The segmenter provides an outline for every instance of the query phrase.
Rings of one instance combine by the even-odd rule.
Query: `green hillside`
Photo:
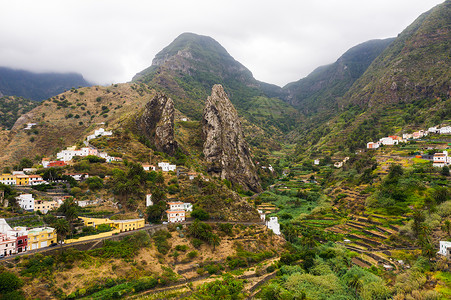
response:
[[[338,107],[337,99],[343,96],[357,79],[363,74],[372,62],[394,39],[392,38],[381,40],[372,40],[358,45],[350,49],[341,56],[335,63],[317,68],[305,78],[287,85],[284,88],[288,95],[286,100],[307,115],[312,115],[318,113],[319,111],[336,110]]]

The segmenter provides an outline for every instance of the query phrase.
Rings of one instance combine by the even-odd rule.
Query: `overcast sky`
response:
[[[232,56],[252,71],[256,79],[281,86],[306,76],[318,66],[331,63],[351,47],[368,40],[394,37],[423,13],[444,0],[298,0],[259,1],[250,0],[230,1],[170,0],[153,1],[149,0],[77,0],[73,1],[57,0],[53,1],[45,0],[0,0],[0,65],[38,72],[77,72],[83,74],[86,79],[99,84],[105,84],[130,81],[133,75],[150,65],[155,54],[170,43],[181,33],[188,32],[211,36],[227,49]]]

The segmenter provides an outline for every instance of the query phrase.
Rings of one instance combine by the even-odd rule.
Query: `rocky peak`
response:
[[[177,143],[174,139],[174,120],[175,108],[172,99],[161,93],[157,93],[146,105],[140,118],[137,119],[137,125],[141,132],[154,143],[158,151],[162,151],[171,155],[174,154],[177,147]]]
[[[249,148],[245,140],[237,112],[233,105],[228,98],[222,86],[217,84],[213,86],[211,96],[208,97],[203,111],[202,128],[204,139],[204,144],[203,153],[209,166],[208,171],[210,174],[218,176],[222,179],[226,179],[238,184],[242,185],[244,189],[249,189],[255,191],[261,191],[261,185],[254,165],[251,159]]]

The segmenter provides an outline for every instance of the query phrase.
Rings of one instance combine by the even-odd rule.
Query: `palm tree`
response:
[[[450,220],[446,220],[444,223],[444,230],[447,231],[448,235],[451,235],[450,233],[451,231],[451,222]]]
[[[218,235],[214,234],[210,234],[208,238],[209,239],[209,243],[213,246],[213,251],[215,251],[215,247],[220,245],[220,242],[221,240]]]
[[[54,226],[56,230],[58,239],[60,241],[61,249],[61,254],[62,252],[62,243],[65,238],[69,232],[70,231],[70,227],[69,222],[65,219],[60,218],[55,222]]]

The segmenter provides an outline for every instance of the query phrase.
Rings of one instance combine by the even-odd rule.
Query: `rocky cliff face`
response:
[[[177,143],[174,139],[174,115],[175,111],[173,102],[171,98],[169,98],[163,94],[158,93],[154,98],[146,104],[144,111],[140,118],[138,118],[137,123],[138,127],[142,133],[154,143],[158,151],[162,151],[171,155],[174,154],[177,147]]]
[[[208,172],[212,174],[239,184],[244,188],[254,191],[261,191],[261,186],[253,163],[250,156],[249,148],[244,137],[238,115],[236,110],[230,101],[221,85],[215,85],[212,89],[212,94],[207,99],[205,107],[203,111],[202,125],[202,129],[204,137],[204,144],[203,153],[209,166]]]

